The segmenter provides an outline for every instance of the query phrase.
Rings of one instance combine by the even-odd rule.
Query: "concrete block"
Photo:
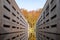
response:
[[[13,33],[11,34],[1,35],[0,38],[0,40],[9,40],[7,39],[14,40],[20,40],[20,33]]]

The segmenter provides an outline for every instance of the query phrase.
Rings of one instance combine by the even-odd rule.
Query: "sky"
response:
[[[15,0],[20,9],[23,8],[29,10],[27,11],[36,10],[40,8],[44,8],[43,7],[46,2],[46,0]]]

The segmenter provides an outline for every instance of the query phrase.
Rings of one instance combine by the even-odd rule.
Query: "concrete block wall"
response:
[[[0,40],[28,40],[28,24],[26,20],[20,11],[20,10],[15,1],[16,0],[0,0]]]
[[[37,40],[60,40],[60,10],[59,12],[60,8],[60,0],[47,0],[47,1],[40,16],[37,22],[36,26],[37,30],[36,34],[37,38]],[[39,21],[40,21],[40,22],[39,23]]]

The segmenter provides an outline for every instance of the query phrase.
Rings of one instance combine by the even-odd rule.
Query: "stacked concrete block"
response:
[[[37,40],[60,40],[60,10],[59,12],[60,8],[60,0],[47,0],[46,4],[45,4],[42,12],[37,22],[36,26],[37,30],[36,34],[37,38]]]
[[[20,10],[15,1],[16,0],[0,0],[0,40],[28,40],[28,24],[26,20],[20,11]]]

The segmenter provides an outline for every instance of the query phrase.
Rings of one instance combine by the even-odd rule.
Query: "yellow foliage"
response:
[[[34,11],[29,11],[29,12],[26,10],[22,9],[21,11],[27,20],[29,24],[29,31],[28,29],[29,35],[29,40],[36,40],[36,36],[35,29],[36,22],[42,10],[43,9],[40,9],[36,11],[32,10]]]

